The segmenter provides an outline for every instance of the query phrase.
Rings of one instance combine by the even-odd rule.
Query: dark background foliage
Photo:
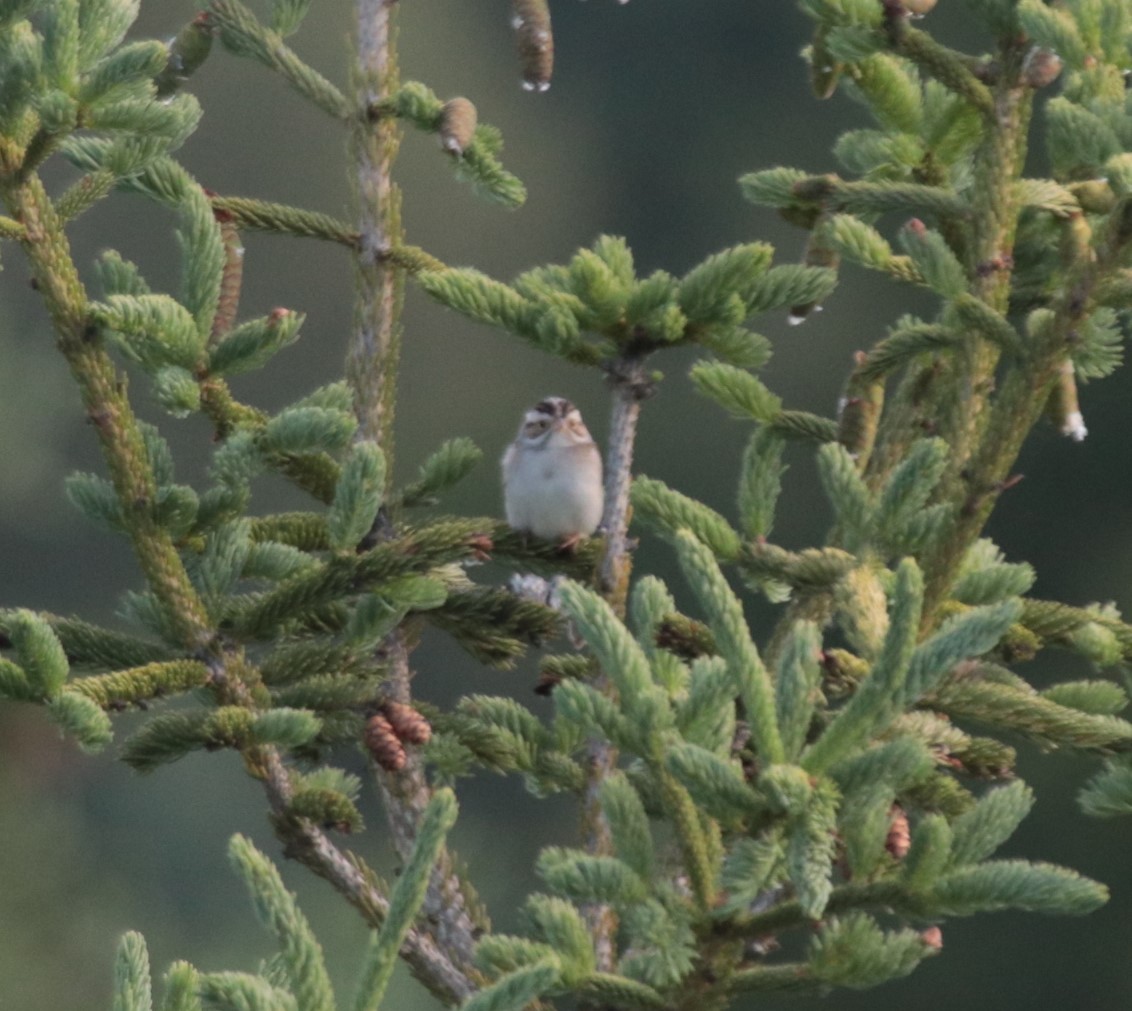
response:
[[[431,138],[407,136],[399,166],[409,238],[451,264],[474,265],[504,279],[536,263],[562,260],[603,231],[627,236],[643,273],[661,266],[678,274],[713,250],[741,241],[770,239],[784,261],[800,255],[802,233],[741,200],[735,180],[742,172],[784,162],[820,172],[834,167],[827,150],[841,129],[864,123],[864,113],[842,98],[821,104],[811,97],[799,53],[807,24],[789,3],[741,0],[554,3],[558,68],[549,94],[521,92],[504,0],[404,0],[402,14],[402,71],[446,96],[465,93],[506,136],[505,162],[528,183],[530,201],[514,214],[480,203],[454,182]],[[203,969],[249,968],[270,950],[225,862],[225,841],[239,829],[278,855],[265,827],[265,802],[232,753],[198,754],[149,778],[136,778],[108,754],[91,760],[61,740],[39,712],[11,707],[0,715],[0,1007],[43,1010],[108,1007],[113,945],[127,927],[145,932],[156,970],[183,956]],[[1074,792],[1091,770],[1085,762],[1024,748],[1021,771],[1038,791],[1038,807],[1005,852],[1067,864],[1110,884],[1114,900],[1084,922],[1004,914],[944,925],[945,952],[906,980],[866,994],[834,996],[839,1008],[916,1006],[922,1009],[1125,1008],[1132,997],[1132,892],[1127,823],[1086,821],[1075,809]],[[61,480],[71,469],[99,469],[100,463],[44,314],[13,249],[0,286],[0,602],[112,621],[118,595],[140,579],[124,543],[86,525],[61,497]],[[1130,376],[1083,389],[1089,439],[1076,446],[1045,427],[1034,437],[1019,467],[1027,479],[1005,497],[989,531],[1013,561],[1028,560],[1039,570],[1038,595],[1078,603],[1110,599],[1127,609],[1132,568],[1132,479],[1127,468]],[[599,439],[605,431],[606,396],[591,375],[544,357],[409,294],[397,435],[398,471],[407,476],[444,437],[471,435],[488,458],[446,504],[468,514],[501,512],[495,458],[510,438],[523,407],[547,393],[566,394],[580,404]],[[265,70],[217,51],[191,84],[206,108],[203,125],[181,153],[191,172],[214,191],[286,201],[344,216],[350,203],[344,137]],[[244,315],[282,305],[309,313],[302,341],[237,391],[273,409],[339,374],[351,317],[351,269],[341,249],[248,234]],[[768,380],[789,406],[831,413],[853,350],[870,345],[903,310],[933,311],[930,300],[850,268],[825,311],[798,329],[776,320]],[[539,844],[570,838],[574,814],[564,801],[535,802],[517,782],[483,777],[466,785],[455,840],[502,926],[534,880],[529,867]],[[645,407],[637,468],[730,513],[745,428],[690,392],[681,361],[669,357],[661,393]],[[109,244],[139,262],[158,288],[176,277],[171,217],[137,197],[107,200],[84,219],[74,245],[82,265]],[[432,638],[417,655],[417,692],[440,701],[474,689],[530,696],[530,665],[509,673],[486,672],[448,643]],[[341,981],[351,979],[365,934],[352,912],[318,883],[287,867]],[[775,539],[796,548],[819,541],[829,521],[809,456],[795,454]],[[344,82],[352,4],[336,0],[317,5],[295,47],[333,79]],[[178,451],[181,478],[201,476],[209,436],[201,419],[161,423]],[[195,12],[190,0],[146,4],[135,34],[169,36]],[[951,44],[980,47],[961,1],[942,0],[928,25]],[[669,551],[645,540],[637,564],[677,582]],[[377,809],[361,852],[388,868]],[[406,1009],[433,1005],[407,978],[389,1000]],[[1067,657],[1034,679],[1085,674]],[[266,483],[256,490],[264,506],[290,492]],[[133,391],[147,417],[159,417],[139,379]],[[759,1007],[817,1008],[818,1003],[765,999]]]

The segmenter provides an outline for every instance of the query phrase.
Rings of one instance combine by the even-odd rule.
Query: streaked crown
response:
[[[578,443],[592,441],[576,406],[566,398],[553,396],[544,398],[525,413],[519,436],[529,443],[537,445],[542,444],[554,433],[562,433],[569,443]]]
[[[529,418],[532,414],[539,417],[544,416],[551,419],[566,419],[572,414],[578,414],[577,408],[568,399],[560,397],[547,397],[535,405],[528,413]]]

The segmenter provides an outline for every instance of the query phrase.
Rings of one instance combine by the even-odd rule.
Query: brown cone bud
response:
[[[910,14],[916,17],[921,17],[931,12],[936,5],[937,0],[902,0],[902,4],[905,10]]]
[[[381,709],[393,732],[402,743],[425,744],[431,739],[431,725],[413,706],[389,700]]]
[[[561,683],[562,679],[559,675],[549,672],[541,672],[534,689],[534,693],[541,696],[548,697],[552,695],[555,687]]]
[[[943,945],[942,930],[937,926],[933,926],[921,931],[921,937],[925,945],[936,950],[942,949]]]
[[[472,141],[477,123],[477,110],[471,101],[463,97],[456,97],[446,102],[442,108],[439,132],[442,148],[457,157],[463,154]]]
[[[1035,47],[1029,51],[1024,62],[1021,76],[1023,83],[1035,89],[1044,87],[1054,82],[1060,74],[1063,66],[1062,61],[1058,55],[1051,51]]]
[[[546,0],[512,0],[512,26],[516,33],[516,39],[523,74],[522,83],[525,90],[546,91],[550,86],[553,67],[554,47],[549,8]]]
[[[685,660],[693,660],[699,657],[716,653],[717,649],[714,637],[709,627],[696,620],[675,612],[665,615],[657,626],[654,635],[654,640],[657,646],[668,651]]]
[[[901,806],[897,804],[892,807],[890,814],[891,819],[890,826],[885,845],[886,850],[897,860],[902,860],[907,854],[911,845],[911,836],[909,822],[906,814]]]
[[[807,266],[837,268],[840,263],[840,254],[826,242],[823,228],[815,227],[811,232],[802,262]],[[801,324],[812,313],[822,311],[822,305],[817,302],[796,304],[790,307],[787,323],[791,325]]]
[[[366,746],[377,763],[389,772],[397,772],[404,768],[407,758],[405,750],[386,717],[377,713],[367,721],[365,736]]]
[[[850,375],[841,403],[838,420],[838,440],[850,453],[857,462],[858,469],[863,471],[868,463],[875,444],[884,398],[885,386],[884,379],[877,380],[869,377],[867,371],[870,361],[867,352],[858,351],[853,355],[854,370]]]
[[[176,36],[167,43],[169,54],[167,65],[154,79],[158,98],[164,98],[176,92],[180,87],[203,63],[208,56],[211,48],[214,31],[212,22],[207,12],[201,12],[178,32]]]
[[[491,560],[491,553],[494,549],[494,545],[490,536],[485,534],[477,534],[468,539],[468,544],[472,551],[472,556],[474,560],[483,562]]]
[[[836,176],[826,174],[807,177],[794,184],[791,188],[792,195],[801,200],[810,201],[823,201],[834,194],[840,181]]]

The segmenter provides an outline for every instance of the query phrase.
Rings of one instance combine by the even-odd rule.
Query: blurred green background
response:
[[[822,104],[812,99],[798,52],[807,40],[806,22],[788,3],[744,0],[554,3],[557,63],[553,88],[542,96],[520,91],[506,0],[404,0],[401,6],[403,72],[447,96],[465,93],[506,137],[505,163],[527,183],[531,198],[518,213],[487,206],[454,181],[432,138],[407,136],[399,166],[409,239],[448,261],[507,277],[539,262],[560,261],[604,231],[627,236],[641,270],[683,271],[710,252],[737,242],[767,238],[787,261],[800,253],[803,234],[740,199],[735,180],[742,172],[785,162],[820,172],[834,167],[827,150],[841,129],[864,123],[864,113],[841,97]],[[207,969],[249,969],[271,949],[225,859],[225,842],[236,830],[250,834],[275,857],[262,795],[229,753],[198,755],[144,779],[105,756],[85,758],[34,711],[10,707],[0,714],[0,1008],[20,1011],[109,1008],[113,947],[126,928],[145,933],[157,974],[178,957]],[[838,994],[828,1000],[845,1009],[915,1006],[921,1009],[1127,1008],[1132,1000],[1132,825],[1084,820],[1072,800],[1091,764],[1022,747],[1021,773],[1038,788],[1039,804],[1005,852],[1065,863],[1110,884],[1112,903],[1083,922],[1005,914],[947,923],[944,953],[904,981],[864,994]],[[118,596],[140,578],[124,544],[84,523],[61,497],[62,478],[73,469],[100,470],[96,448],[18,253],[11,250],[0,278],[0,601],[113,622]],[[1127,607],[1132,537],[1128,445],[1130,375],[1082,390],[1089,439],[1076,446],[1045,427],[1035,435],[1020,466],[1027,479],[1004,499],[990,529],[1011,560],[1030,560],[1040,573],[1036,593],[1077,603],[1107,599]],[[599,440],[605,435],[606,393],[596,375],[548,360],[502,335],[470,325],[410,292],[397,433],[398,471],[407,476],[443,438],[468,434],[485,450],[486,461],[446,503],[454,512],[500,513],[496,460],[528,403],[553,392],[578,401]],[[349,190],[342,133],[263,69],[218,50],[190,85],[205,107],[204,123],[182,152],[201,183],[222,193],[259,196],[348,216]],[[351,317],[351,268],[345,252],[327,245],[248,234],[244,316],[284,305],[308,313],[303,339],[236,392],[275,409],[339,374]],[[931,301],[850,268],[823,313],[796,329],[777,318],[763,327],[777,347],[767,378],[789,406],[831,413],[853,351],[874,342],[900,311],[932,312]],[[482,776],[466,784],[456,840],[501,927],[514,924],[514,909],[534,883],[530,862],[541,843],[570,837],[575,813],[563,799],[535,803],[514,781]],[[657,364],[670,377],[643,416],[637,468],[730,513],[746,428],[692,395],[684,378],[689,359],[673,355]],[[140,263],[156,288],[173,286],[177,270],[171,215],[136,198],[115,195],[82,220],[73,243],[85,269],[101,247],[113,246]],[[448,643],[433,637],[417,655],[419,693],[442,701],[464,691],[496,691],[532,700],[530,664],[508,673],[483,671]],[[304,871],[284,868],[326,946],[336,981],[347,994],[365,934],[354,913]],[[775,539],[793,548],[820,540],[829,521],[808,452],[796,451]],[[295,47],[334,81],[346,81],[351,3],[318,3]],[[159,419],[178,453],[181,479],[200,478],[210,450],[206,425]],[[136,36],[169,36],[196,12],[191,0],[146,3]],[[928,23],[945,41],[979,49],[965,5],[945,0]],[[392,867],[373,805],[359,849],[376,865]],[[637,565],[678,582],[668,552],[645,540]],[[405,1010],[436,1006],[406,975],[390,999]],[[1067,657],[1027,672],[1038,682],[1088,673]],[[292,500],[279,487],[265,484],[256,504],[264,509]],[[808,1008],[830,1003],[764,999],[749,1006]],[[139,379],[134,394],[146,416],[159,420]],[[56,166],[55,187],[71,176]]]

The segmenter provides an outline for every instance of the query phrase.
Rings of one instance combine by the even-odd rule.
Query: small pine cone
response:
[[[937,0],[902,0],[902,4],[905,10],[910,14],[916,17],[922,17],[931,12],[936,5]]]
[[[890,826],[885,845],[886,850],[897,860],[902,860],[908,853],[911,843],[911,836],[908,818],[901,805],[893,805],[890,814],[891,819]]]
[[[938,950],[942,949],[943,945],[942,930],[937,926],[933,926],[921,931],[920,935],[925,945],[931,948]]]
[[[414,708],[402,703],[390,701],[383,706],[382,712],[392,731],[401,742],[418,745],[427,743],[431,737],[431,727],[427,720]]]
[[[549,88],[553,69],[554,47],[549,8],[546,0],[512,0],[512,26],[516,34],[516,39],[522,70],[522,86],[527,90],[543,92]]]
[[[380,714],[374,714],[366,723],[365,740],[366,746],[376,762],[385,769],[391,772],[398,772],[404,768],[407,760],[406,752],[388,719]]]
[[[472,142],[477,123],[477,111],[473,103],[464,97],[456,97],[446,102],[442,108],[439,132],[442,148],[447,152],[459,157]]]

